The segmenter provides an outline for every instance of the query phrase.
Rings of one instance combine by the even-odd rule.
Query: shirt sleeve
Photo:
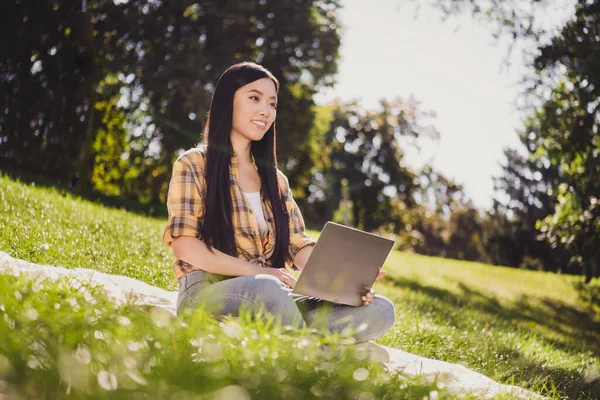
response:
[[[163,237],[163,242],[169,246],[174,239],[180,236],[184,236],[201,237],[202,226],[204,211],[204,202],[202,194],[204,182],[204,178],[202,172],[203,168],[190,162],[185,156],[181,156],[174,164],[167,197],[168,220]]]
[[[290,236],[288,260],[289,265],[293,267],[293,261],[297,253],[304,247],[316,244],[316,241],[309,235],[305,231],[305,224],[301,213],[292,195],[287,178],[280,170],[279,173],[283,182],[283,195],[289,217],[289,226]]]

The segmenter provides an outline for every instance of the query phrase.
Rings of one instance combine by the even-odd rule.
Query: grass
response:
[[[432,385],[402,378],[387,371],[381,365],[365,362],[348,347],[337,347],[341,352],[337,359],[328,359],[320,348],[322,344],[341,343],[340,336],[310,335],[308,331],[293,331],[273,324],[271,319],[251,319],[246,317],[217,322],[201,310],[172,319],[156,309],[144,309],[129,303],[119,306],[110,301],[101,288],[65,278],[53,283],[1,275],[0,280],[0,308],[4,317],[0,320],[0,393],[9,398],[56,399],[66,398],[115,399],[158,399],[209,398],[213,399],[288,398],[352,398],[372,399],[385,397],[403,399],[423,398],[433,391],[444,397],[454,398]]]
[[[296,349],[303,337],[303,332],[277,332],[276,328],[249,321],[234,322],[244,332],[235,338],[217,334],[224,329],[214,322],[190,327],[177,320],[167,329],[157,326],[151,313],[129,307],[118,308],[102,298],[94,305],[81,301],[77,312],[64,305],[65,314],[57,314],[52,304],[75,297],[67,285],[42,284],[43,288],[22,290],[32,283],[2,276],[0,281],[4,318],[15,323],[0,329],[0,378],[15,387],[36,391],[54,398],[64,397],[69,386],[61,374],[64,356],[69,363],[76,357],[80,342],[85,345],[93,356],[85,374],[85,390],[71,383],[71,396],[102,397],[103,386],[99,383],[129,382],[133,390],[119,385],[115,393],[124,396],[133,393],[173,393],[174,398],[192,394],[207,395],[208,390],[238,390],[252,398],[309,397],[409,398],[421,398],[435,388],[387,375],[375,365],[366,365],[348,355],[348,362],[333,362],[332,375],[327,378],[337,390],[326,390],[319,365],[330,365],[315,353],[306,360],[302,358],[307,352]],[[577,277],[529,271],[421,256],[393,251],[386,263],[387,274],[374,288],[396,304],[397,322],[392,330],[377,342],[423,356],[462,364],[503,383],[519,385],[555,399],[594,399],[600,397],[600,326],[599,283],[584,287]],[[169,290],[177,289],[170,266],[172,259],[170,250],[160,242],[165,221],[89,202],[62,190],[38,187],[0,175],[0,249],[15,257],[42,264],[92,268],[105,272],[126,275]],[[215,374],[209,361],[192,359],[191,338],[210,338],[211,333],[223,348]],[[142,359],[132,354],[122,344],[149,335],[158,340],[160,350],[145,344]],[[127,373],[126,357],[133,357],[138,366],[155,358],[153,369],[136,369],[142,383],[131,383]],[[40,347],[55,349],[46,353],[48,369],[43,374],[26,363]],[[20,304],[7,305],[15,299],[15,291],[28,293],[27,302],[39,318],[29,321],[24,293]],[[269,354],[280,353],[276,365],[266,365],[255,357],[261,349]],[[105,345],[91,338],[94,331],[110,332],[115,341]],[[84,316],[101,313],[102,329],[93,328]],[[357,382],[353,372],[362,367],[367,368],[369,379]],[[282,370],[290,378],[289,391],[284,393],[289,384],[273,380]],[[54,327],[42,330],[34,323],[45,320]],[[128,317],[130,324],[122,325],[118,316]],[[450,398],[444,391],[439,391],[440,398]],[[250,378],[243,374],[246,369],[253,371]],[[296,366],[306,366],[296,375]]]

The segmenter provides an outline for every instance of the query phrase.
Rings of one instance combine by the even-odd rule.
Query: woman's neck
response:
[[[232,136],[232,146],[235,154],[238,159],[238,162],[244,164],[252,162],[250,151],[251,145],[251,141],[246,141],[240,142],[239,140],[235,140]]]

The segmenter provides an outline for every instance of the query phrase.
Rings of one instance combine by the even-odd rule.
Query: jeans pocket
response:
[[[182,277],[179,286],[179,294],[187,291],[191,288],[195,286],[200,283],[208,283],[209,279],[209,273],[201,270],[196,270],[188,273]]]

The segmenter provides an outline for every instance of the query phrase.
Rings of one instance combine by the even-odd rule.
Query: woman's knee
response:
[[[239,277],[223,282],[213,284],[205,287],[200,290],[187,291],[179,294],[178,305],[180,309],[186,306],[196,308],[200,306],[212,310],[231,311],[239,308],[243,303],[252,308],[258,308],[263,304],[269,307],[279,298],[278,293],[284,290],[282,285],[277,278],[266,274]]]
[[[206,292],[209,297],[221,297],[225,295],[236,297],[245,298],[255,301],[267,301],[272,298],[278,298],[285,290],[284,284],[275,277],[267,274],[258,274],[234,278],[228,285],[210,287]]]
[[[368,306],[373,306],[377,309],[376,313],[381,321],[387,325],[389,325],[388,329],[394,325],[395,321],[395,307],[393,303],[387,298],[383,296],[377,295],[373,298],[372,303]]]
[[[256,299],[267,312],[272,314],[280,322],[287,325],[302,326],[303,322],[302,316],[295,304],[294,300],[290,295],[290,290],[277,278],[271,275],[265,274],[258,274],[254,276],[254,288],[256,291]]]
[[[366,317],[364,321],[365,323],[361,332],[360,326],[358,337],[359,341],[374,340],[386,334],[393,326],[395,322],[395,308],[393,303],[384,296],[376,295],[368,306],[363,306]]]
[[[269,287],[274,287],[272,288],[279,287],[284,288],[285,285],[277,278],[275,276],[267,274],[258,274],[253,276],[254,281],[259,285],[263,285]]]
[[[254,283],[257,291],[262,298],[269,299],[279,302],[288,303],[295,303],[293,298],[291,295],[291,289],[277,278],[273,276],[264,274],[257,275]]]

